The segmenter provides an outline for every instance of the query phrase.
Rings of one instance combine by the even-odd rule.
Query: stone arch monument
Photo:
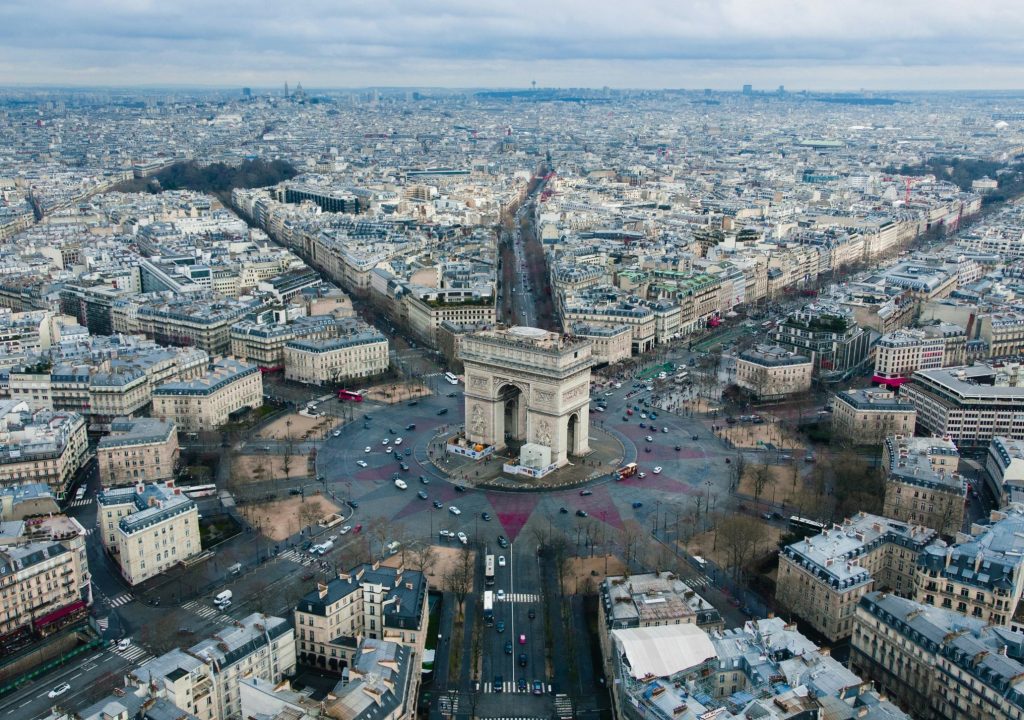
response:
[[[466,336],[461,340],[459,355],[465,367],[465,402],[466,436],[469,441],[504,449],[510,439],[550,447],[552,462],[560,466],[566,464],[568,456],[582,456],[590,453],[589,438],[590,370],[593,363],[590,341],[565,337],[533,327],[514,327],[485,331]]]

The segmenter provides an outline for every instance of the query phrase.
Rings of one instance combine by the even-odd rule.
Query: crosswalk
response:
[[[317,559],[313,557],[306,555],[295,549],[289,549],[279,554],[279,557],[286,560],[300,564],[307,567],[316,563]]]
[[[216,608],[198,601],[193,600],[185,603],[182,607],[204,619],[213,619],[224,624],[229,624],[234,622],[234,618],[221,612]]]
[[[439,699],[438,704],[438,710],[441,715],[453,717],[459,713],[461,703],[459,695],[455,693],[454,697],[446,694],[442,694]]]
[[[518,690],[516,687],[516,682],[507,680],[502,682],[502,688],[496,691],[492,682],[483,682],[483,693],[509,693],[532,694],[532,682],[528,683],[525,690]],[[550,685],[545,685],[545,690],[550,693]]]
[[[97,626],[101,632],[106,632],[109,626],[109,617],[98,618],[96,622]]]
[[[92,527],[90,528],[86,528],[85,531],[85,535],[88,536],[92,534],[96,531],[96,527]]]
[[[708,587],[711,583],[711,579],[703,575],[696,578],[688,579],[685,581],[688,586],[695,591]]]
[[[75,500],[71,501],[67,506],[69,508],[85,507],[93,503],[96,500],[93,498],[83,498],[85,499]]]
[[[539,602],[541,597],[537,594],[525,593],[507,593],[504,597],[499,599],[500,600],[506,602],[531,603]]]
[[[133,595],[129,593],[125,593],[107,601],[112,608],[116,608],[133,601],[134,599]]]
[[[145,648],[134,644],[123,650],[113,649],[110,651],[130,662],[140,664],[153,657]]]

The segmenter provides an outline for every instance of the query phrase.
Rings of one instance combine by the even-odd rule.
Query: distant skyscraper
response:
[[[251,88],[247,87],[242,88],[242,93],[243,97],[247,98],[251,98],[252,94]]]
[[[284,88],[284,96],[285,98],[289,98],[290,96],[288,83],[289,82],[285,81]]]
[[[743,85],[742,92],[744,95],[748,95],[752,94],[752,85],[748,84],[744,84],[746,85]]]
[[[785,94],[785,86],[780,84],[777,91],[779,95]]]

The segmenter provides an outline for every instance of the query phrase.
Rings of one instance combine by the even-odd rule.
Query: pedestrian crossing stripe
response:
[[[96,531],[96,528],[86,528],[85,531],[85,535],[88,536],[92,534]]]
[[[123,594],[109,600],[109,604],[114,608],[119,607],[135,600],[131,594]]]
[[[117,655],[130,662],[138,661],[138,659],[145,655],[149,655],[144,647],[133,645],[123,651],[117,650],[114,651]]]
[[[197,601],[191,601],[184,604],[183,608],[205,619],[218,615],[219,611],[215,608],[201,603]]]
[[[499,599],[500,601],[509,602],[532,603],[540,601],[540,597],[538,594],[524,593],[510,593]]]
[[[101,632],[105,632],[109,626],[109,617],[104,617],[97,620],[97,625],[101,631]]]
[[[532,692],[532,682],[528,682],[525,690],[517,690],[515,681],[504,681],[502,684],[502,689],[496,692],[531,694]],[[493,683],[489,682],[483,682],[483,693],[494,693]],[[549,692],[550,690],[550,686],[545,686]]]
[[[87,499],[74,500],[69,503],[66,507],[72,508],[83,507],[91,504],[94,502],[94,498],[85,498]]]

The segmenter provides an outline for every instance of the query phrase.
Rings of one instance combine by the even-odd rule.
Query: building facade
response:
[[[894,435],[913,435],[917,418],[915,406],[897,397],[893,392],[885,390],[852,389],[836,393],[832,405],[832,431],[834,437],[856,444],[871,444],[883,442],[885,438]]]
[[[962,530],[968,482],[959,473],[959,453],[954,443],[948,439],[893,436],[885,439],[883,464],[887,472],[883,513],[886,517],[935,528],[942,536],[952,538]]]
[[[388,339],[375,330],[367,329],[331,339],[290,341],[286,345],[284,351],[285,378],[296,382],[319,385],[341,382],[352,379],[373,377],[384,373],[390,365]]]
[[[760,401],[777,400],[792,395],[809,391],[811,387],[813,364],[808,357],[798,355],[782,348],[763,345],[759,345],[741,353],[736,362],[736,384]]]
[[[225,358],[213,364],[208,374],[193,380],[169,382],[159,386],[153,392],[153,412],[155,416],[173,421],[181,432],[192,432],[213,430],[227,422],[231,414],[246,408],[256,409],[262,406],[263,400],[262,375],[256,365],[245,363],[232,358]]]
[[[89,458],[87,431],[84,418],[76,413],[45,410],[30,412],[26,402],[12,401],[0,401],[0,486],[20,485],[26,483],[46,483],[57,498],[63,498],[79,470]]]
[[[96,451],[101,483],[103,487],[173,479],[180,451],[177,435],[177,430],[173,422],[154,418],[117,418],[111,424],[111,434],[100,438]]]

